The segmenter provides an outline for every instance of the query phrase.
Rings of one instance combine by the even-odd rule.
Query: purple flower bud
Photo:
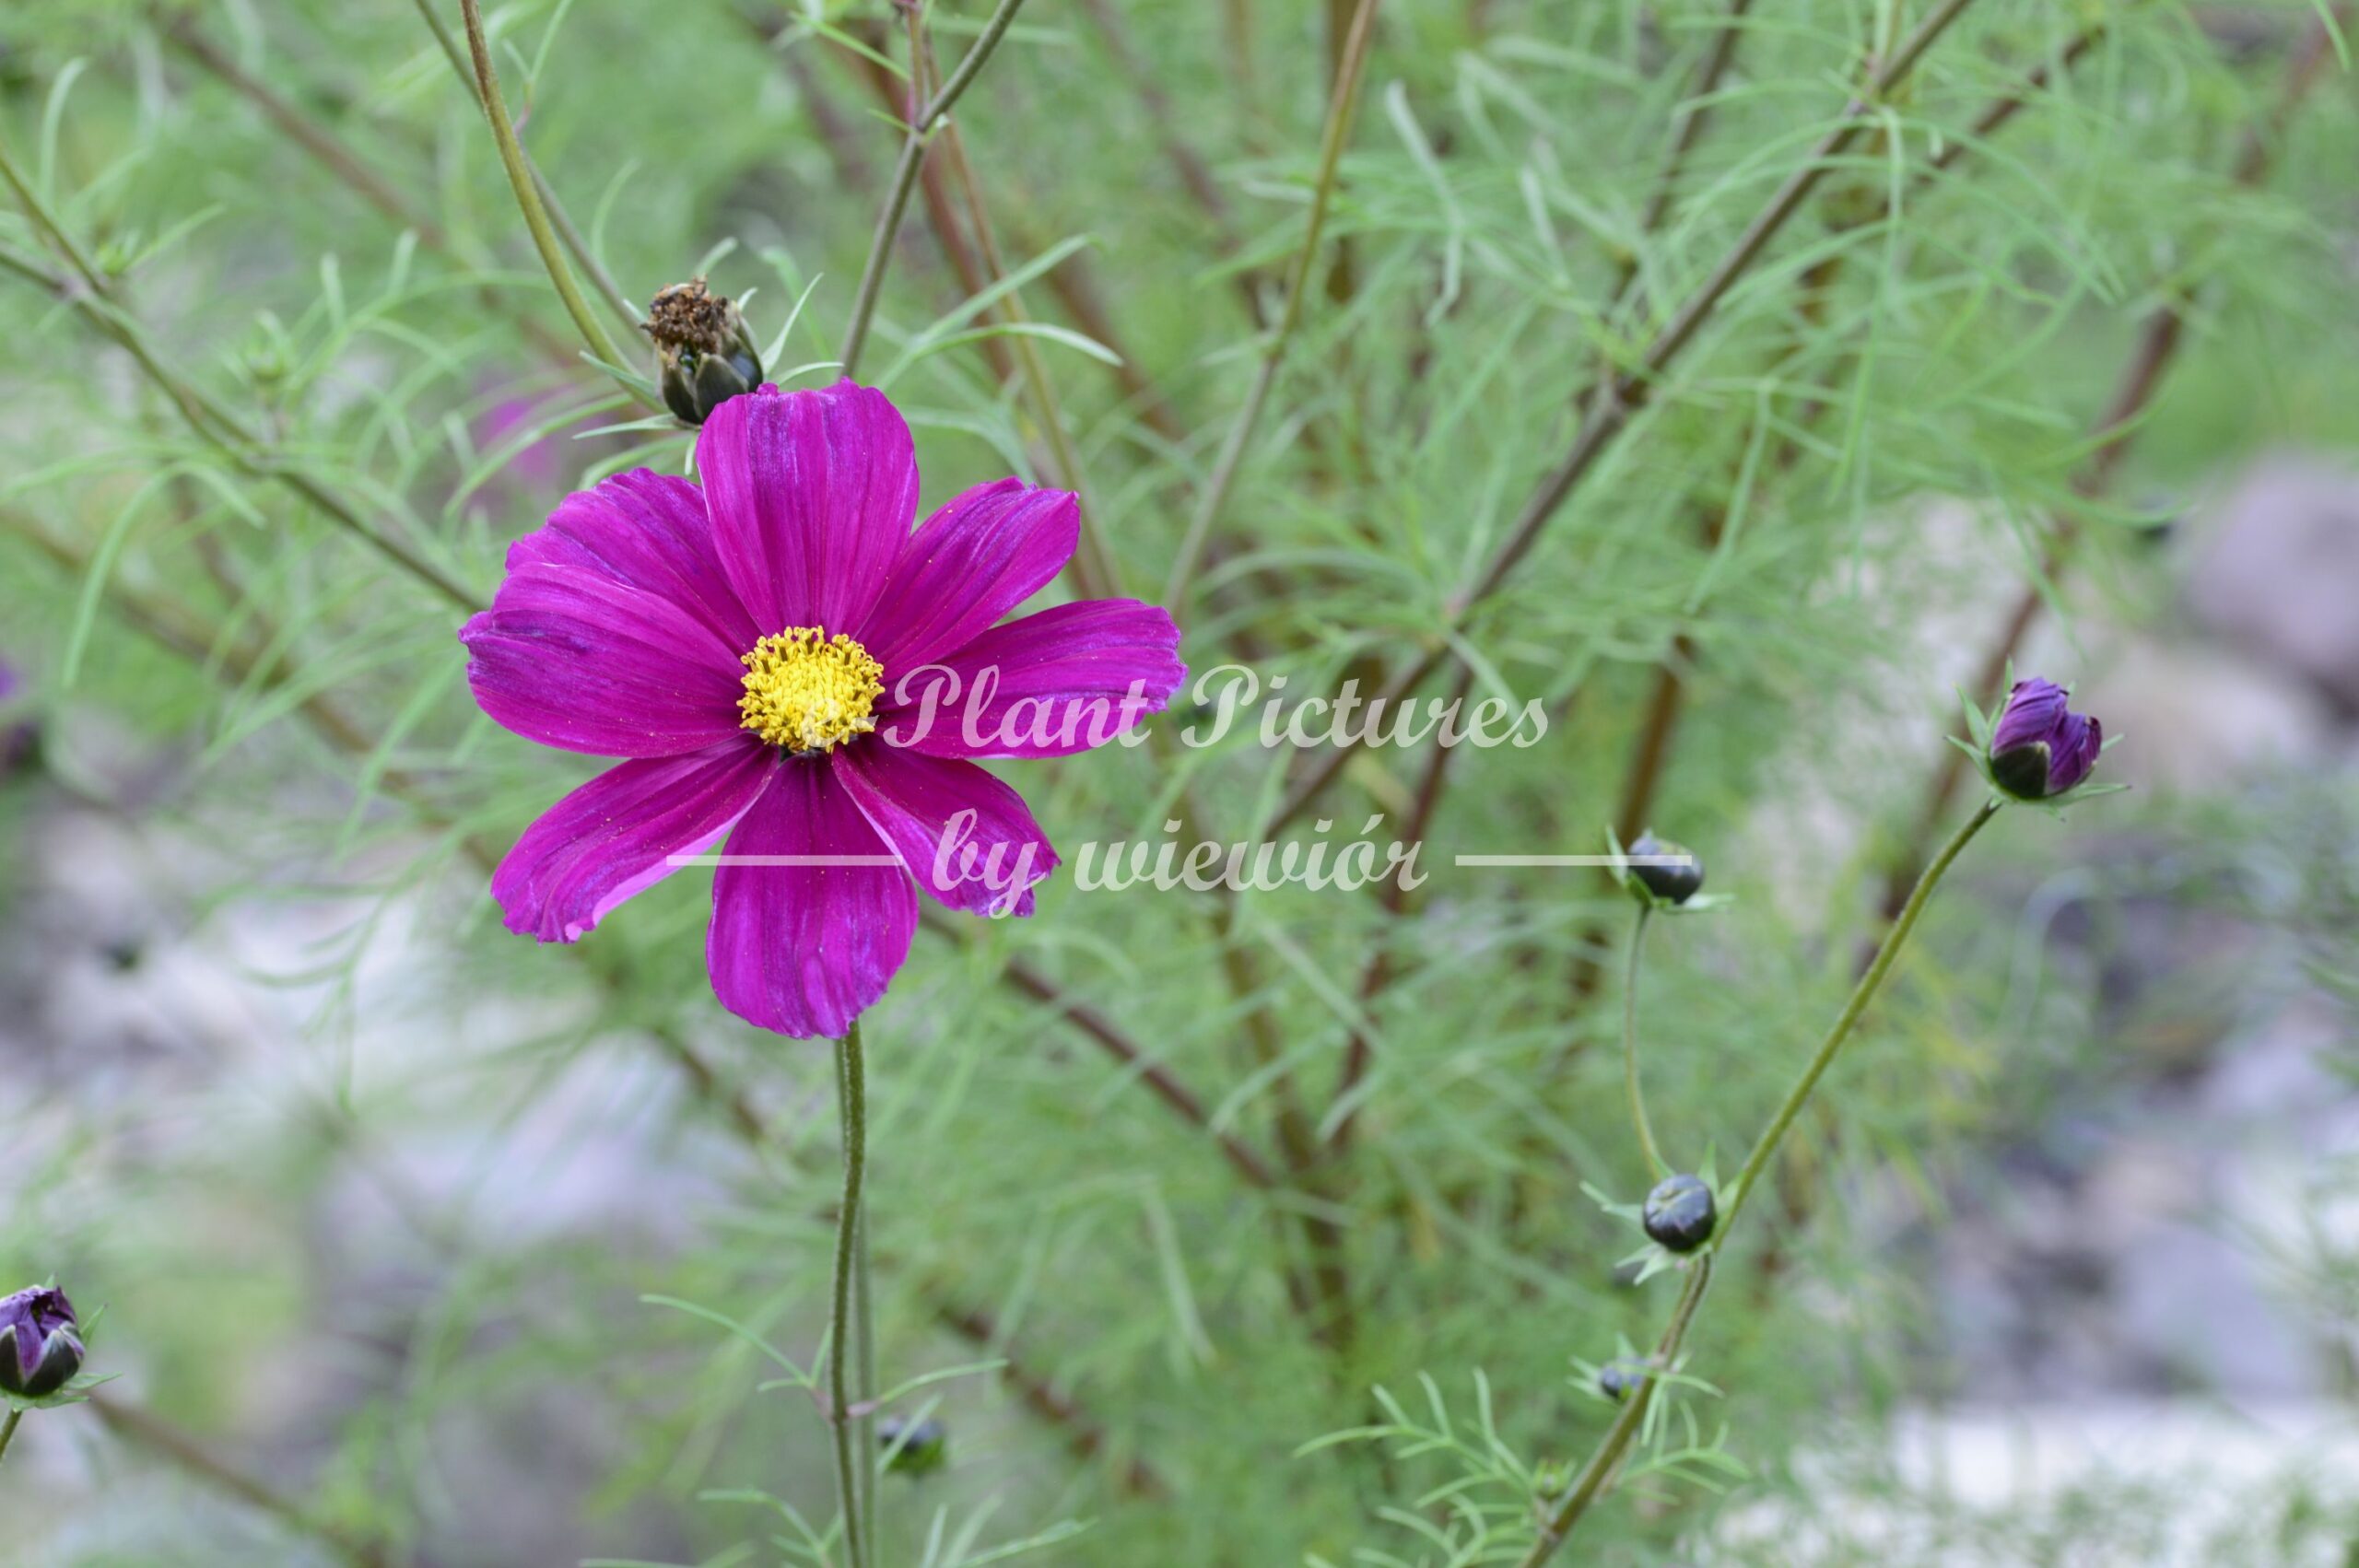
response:
[[[1989,756],[1992,777],[2001,790],[2017,798],[2035,801],[2061,794],[2082,784],[2093,768],[2102,745],[2102,726],[2096,719],[2068,710],[2068,692],[2053,684],[2037,678],[2016,682],[1990,738]]]
[[[4,782],[22,766],[35,755],[39,747],[39,728],[30,719],[13,721],[0,720],[0,782]],[[0,659],[0,710],[8,708],[23,685],[18,672],[4,659]]]
[[[74,1312],[65,1293],[53,1288],[36,1287],[0,1300],[0,1392],[34,1400],[56,1393],[79,1371],[85,1353]]]

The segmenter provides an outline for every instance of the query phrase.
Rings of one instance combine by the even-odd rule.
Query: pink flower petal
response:
[[[574,566],[600,571],[630,587],[664,599],[697,618],[740,652],[751,648],[762,634],[730,587],[719,557],[702,491],[684,478],[640,469],[607,478],[593,490],[568,495],[542,528],[512,544],[507,560],[511,570],[532,564]]]
[[[571,942],[591,930],[606,912],[677,869],[666,857],[701,855],[750,808],[780,764],[775,753],[746,737],[687,755],[623,762],[573,790],[530,826],[494,873],[490,887],[510,929],[546,942]]]
[[[1071,493],[1039,488],[1011,477],[968,490],[939,509],[907,541],[860,639],[888,672],[922,665],[961,648],[1054,579],[1077,548],[1079,527],[1078,503]]]
[[[1187,673],[1176,655],[1179,631],[1165,610],[1129,600],[1101,600],[1057,606],[983,632],[964,648],[926,666],[889,673],[877,733],[887,744],[943,757],[1053,756],[1091,749],[1134,727],[1139,719],[1163,709]]]
[[[726,853],[733,857],[866,858],[885,864],[723,864],[716,875],[707,959],[715,991],[729,1011],[760,1026],[795,1037],[840,1036],[856,1015],[879,999],[907,956],[917,921],[917,897],[911,882],[828,765],[817,759],[789,759],[731,837]]]
[[[898,411],[883,394],[845,380],[827,390],[781,392],[772,385],[724,403],[700,428],[696,460],[722,568],[738,597],[766,635],[795,626],[816,626],[831,634],[863,626],[914,520],[920,481],[910,431]]]
[[[1029,917],[1035,905],[1031,888],[1061,862],[1017,791],[982,768],[963,760],[931,757],[885,745],[860,743],[841,748],[832,758],[839,782],[851,793],[872,825],[893,848],[921,887],[948,908],[986,915],[1003,911]]]
[[[511,570],[490,609],[471,618],[459,635],[470,651],[469,681],[479,706],[503,727],[543,744],[600,755],[653,758],[700,750],[742,732],[737,703],[744,690],[741,654],[709,626],[664,598],[629,586],[601,569],[571,565],[527,564]]]

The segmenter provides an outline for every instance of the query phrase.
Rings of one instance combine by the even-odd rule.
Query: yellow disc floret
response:
[[[764,638],[742,660],[747,667],[740,706],[743,727],[770,743],[796,753],[824,752],[874,728],[874,705],[883,691],[883,668],[860,643],[842,633],[827,638],[819,627],[792,627]]]

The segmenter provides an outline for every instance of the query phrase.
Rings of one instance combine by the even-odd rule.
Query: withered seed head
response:
[[[740,323],[737,310],[728,298],[711,293],[703,275],[661,289],[650,303],[648,319],[640,324],[660,350],[691,350],[700,354],[725,354],[734,345]]]
[[[699,426],[724,400],[754,390],[762,380],[760,359],[738,310],[730,298],[710,292],[702,275],[662,289],[650,303],[648,319],[640,325],[656,346],[658,380],[665,404],[683,423]]]

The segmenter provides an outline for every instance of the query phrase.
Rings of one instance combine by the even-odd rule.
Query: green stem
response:
[[[1725,1235],[1822,1076],[1825,1072],[1884,981],[1939,881],[1966,845],[2003,807],[1996,800],[1988,802],[1967,820],[1927,866],[1838,1017],[1753,1149],[1736,1180],[1719,1230]]]
[[[576,283],[507,110],[488,49],[478,0],[460,0],[480,103],[492,128],[501,160],[519,206],[551,281],[592,355],[608,366],[622,368],[623,358]],[[642,393],[642,401],[653,402],[651,396]]]
[[[553,226],[576,263],[592,280],[626,325],[635,327],[640,314],[591,248],[528,150],[522,158]],[[482,105],[483,96],[467,58],[429,0],[415,0],[416,6],[450,64]]]
[[[1645,1105],[1639,1072],[1637,1034],[1637,999],[1642,954],[1652,906],[1642,902],[1638,907],[1629,947],[1625,977],[1623,1036],[1625,1085],[1633,1123],[1650,1172],[1650,1179],[1660,1179],[1672,1173],[1654,1137]]]
[[[1736,1180],[1712,1246],[1715,1254],[1724,1246],[1737,1215],[1812,1094],[1881,986],[1940,880],[1971,838],[2002,808],[1996,801],[1986,803],[1961,826],[1927,868],[1838,1017],[1762,1134]],[[1631,1395],[1579,1475],[1550,1509],[1532,1547],[1520,1562],[1517,1568],[1538,1568],[1553,1557],[1591,1504],[1600,1497],[1639,1430],[1660,1377],[1650,1376]],[[1688,1279],[1649,1364],[1658,1373],[1672,1368],[1708,1284],[1712,1254],[1707,1253],[1691,1265]]]
[[[1265,344],[1254,381],[1226,438],[1212,474],[1173,565],[1162,603],[1178,610],[1182,604],[1203,550],[1218,522],[1292,334],[1300,320],[1330,206],[1339,181],[1340,158],[1350,131],[1372,39],[1377,0],[1360,0],[1336,76],[1321,143],[1320,164],[1305,235],[1294,259],[1282,313]]]
[[[863,1201],[854,1252],[855,1316],[859,1340],[855,1389],[853,1440],[861,1485],[863,1537],[874,1559],[880,1552],[876,1511],[878,1480],[874,1404],[877,1389],[877,1356],[874,1338],[869,1217]]]
[[[934,126],[966,91],[1003,37],[1024,0],[1001,0],[977,40],[940,88],[920,108],[910,123],[864,264],[841,357],[843,376],[856,379],[857,366],[868,334],[892,252]]]
[[[1649,1362],[1649,1375],[1627,1397],[1609,1432],[1542,1525],[1539,1536],[1517,1568],[1538,1568],[1551,1558],[1614,1474],[1643,1425],[1661,1377],[1654,1375],[1671,1368],[1688,1327],[1701,1303],[1710,1279],[1711,1260],[1708,1254],[1692,1264],[1672,1317]]]
[[[0,1457],[4,1457],[14,1437],[22,1417],[22,1411],[12,1408],[5,1422],[0,1424]]]
[[[854,1288],[861,1270],[862,1201],[865,1163],[865,1101],[864,1067],[859,1023],[856,1018],[837,1048],[844,1180],[836,1242],[829,1341],[829,1419],[833,1430],[839,1494],[848,1568],[867,1568],[866,1539],[863,1531],[864,1489],[861,1482],[869,1456],[853,1452],[863,1423],[851,1416],[853,1398],[850,1373],[853,1336],[857,1331],[853,1305]]]

